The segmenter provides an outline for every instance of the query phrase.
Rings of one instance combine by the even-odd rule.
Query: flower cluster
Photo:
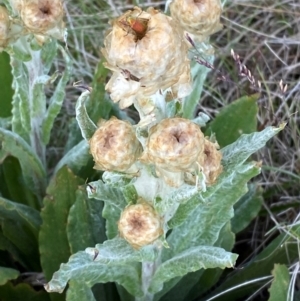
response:
[[[120,108],[125,108],[134,104],[139,111],[146,115],[151,112],[151,107],[157,105],[153,99],[158,99],[158,95],[166,95],[165,91],[170,92],[174,99],[180,99],[188,95],[191,91],[191,79],[190,62],[188,58],[189,47],[185,40],[186,31],[202,40],[220,28],[219,22],[221,9],[219,0],[206,1],[174,0],[171,6],[171,17],[151,8],[144,11],[137,7],[127,12],[112,22],[112,27],[105,39],[102,52],[107,61],[104,65],[114,72],[106,86],[112,100],[119,103]],[[192,121],[181,117],[167,117],[167,114],[159,113],[154,122],[146,125],[146,134],[142,137],[136,132],[137,127],[133,126],[128,122],[119,120],[114,117],[107,121],[100,124],[98,129],[90,140],[90,151],[94,159],[96,169],[129,173],[136,178],[136,185],[145,185],[145,181],[138,181],[146,172],[150,181],[154,178],[166,189],[176,189],[184,184],[193,185],[200,189],[197,184],[200,176],[205,185],[213,185],[222,171],[221,160],[222,156],[218,149],[218,144],[205,137],[198,125]],[[122,213],[118,225],[120,235],[136,248],[152,243],[162,235],[165,221],[162,215],[157,213],[152,199],[145,195],[141,200],[141,190],[136,204],[127,206]]]
[[[205,138],[198,125],[189,120],[182,118],[170,118],[164,119],[150,129],[149,135],[143,148],[136,136],[134,128],[129,122],[120,120],[113,117],[107,121],[102,121],[90,141],[90,150],[95,162],[95,168],[100,170],[124,172],[138,176],[138,171],[145,166],[154,166],[156,171],[156,175],[162,179],[167,185],[174,187],[178,187],[185,183],[195,185],[197,177],[197,172],[201,171],[207,185],[213,185],[217,179],[222,170],[221,160],[222,156],[218,149],[218,145]],[[158,237],[161,230],[159,220],[152,208],[149,204],[144,203],[127,207],[123,213],[119,222],[119,229],[121,236],[127,240],[135,247],[139,247],[150,243]]]
[[[137,162],[155,166],[157,176],[161,177],[169,186],[178,187],[184,183],[185,178],[187,183],[191,183],[191,175],[195,175],[198,170],[202,171],[205,177],[205,181],[207,185],[213,185],[222,170],[221,161],[222,156],[218,149],[218,145],[209,141],[202,133],[200,127],[191,121],[183,118],[167,118],[151,128],[144,149],[137,138],[133,127],[129,122],[116,119],[113,116],[110,120],[101,122],[98,129],[90,140],[90,150],[95,162],[95,168],[100,170],[124,172],[127,173],[136,173],[138,170]]]

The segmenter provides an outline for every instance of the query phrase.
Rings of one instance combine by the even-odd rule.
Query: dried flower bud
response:
[[[170,6],[171,15],[175,22],[180,25],[183,30],[193,35],[195,39],[201,41],[210,35],[218,31],[222,28],[220,21],[220,17],[222,10],[222,8],[220,0],[174,0]]]
[[[210,141],[206,138],[205,141],[204,147],[204,151],[203,155],[204,155],[203,163],[202,165],[204,174],[206,178],[206,183],[209,185],[213,185],[216,180],[218,176],[219,176],[223,169],[221,163],[222,155],[220,151],[218,151],[219,145]]]
[[[41,39],[41,35],[52,36],[58,39],[63,39],[64,35],[64,21],[63,23],[64,12],[62,2],[61,0],[27,0],[22,2],[22,4],[18,3],[18,6],[15,7],[20,10],[20,15],[26,27],[31,33],[36,34]]]
[[[171,87],[175,96],[182,97],[188,95],[191,91],[191,84],[190,65],[187,56],[188,46],[182,42],[183,38],[182,33],[174,23],[171,18],[153,8],[143,11],[136,6],[133,10],[127,12],[114,21],[113,26],[111,30],[106,37],[104,43],[105,47],[102,51],[108,63],[106,67],[114,71],[114,75],[107,84],[106,89],[111,93],[111,97],[114,102],[122,101],[127,106],[131,105],[135,98],[146,98],[154,94],[161,89],[163,90]]]
[[[151,163],[155,165],[157,174],[163,177],[167,184],[171,186],[178,186],[182,184],[183,178],[183,172],[193,172],[197,167],[198,160],[203,153],[204,149],[204,136],[199,127],[199,126],[189,120],[181,118],[168,118],[151,128],[149,134],[144,152],[140,160],[145,163]],[[172,178],[177,176],[175,173],[181,173],[180,178]]]
[[[113,101],[118,102],[119,100],[119,107],[122,109],[128,107],[133,104],[135,98],[140,88],[140,83],[135,81],[130,81],[124,77],[124,75],[120,72],[114,72],[110,80],[109,81],[106,86],[106,90],[107,90],[111,93],[110,96]]]
[[[161,219],[155,211],[153,207],[143,201],[142,203],[137,204],[128,206],[122,213],[120,219],[118,223],[118,228],[121,236],[126,240],[135,248],[139,248],[146,245],[150,244],[156,240],[163,232],[161,225]]]
[[[2,47],[6,47],[8,41],[8,37],[10,25],[10,22],[8,12],[6,8],[2,6],[0,6],[0,52],[2,49]]]
[[[110,120],[102,122],[90,140],[90,150],[95,162],[95,169],[110,171],[115,171],[131,173],[136,172],[137,170],[134,164],[141,152],[141,145],[136,137],[135,132],[132,126],[129,122],[112,117]]]

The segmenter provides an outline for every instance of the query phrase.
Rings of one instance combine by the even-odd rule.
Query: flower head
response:
[[[112,100],[116,102],[122,101],[123,107],[131,105],[136,98],[146,98],[154,94],[161,89],[172,88],[174,94],[179,97],[183,97],[189,94],[191,89],[190,65],[187,56],[188,46],[184,43],[182,43],[183,37],[181,32],[173,22],[171,18],[153,8],[143,11],[137,7],[132,10],[127,12],[114,21],[112,28],[106,37],[104,43],[105,47],[102,51],[107,61],[107,67],[115,72],[105,88],[111,93]]]
[[[141,146],[135,135],[135,132],[132,126],[129,122],[112,117],[110,120],[101,122],[99,127],[90,140],[90,150],[95,162],[95,169],[110,171],[128,172],[129,173],[138,171],[137,170],[134,164],[141,151]]]
[[[26,0],[21,1],[17,1],[15,8],[19,13],[22,20],[27,30],[35,35],[42,44],[44,41],[43,37],[52,36],[58,39],[63,39],[65,34],[65,26],[63,21],[64,13],[63,5],[61,0]]]
[[[171,15],[175,22],[185,31],[193,35],[195,39],[202,41],[203,40],[210,35],[218,31],[222,28],[220,21],[220,17],[222,10],[222,8],[220,0],[174,0],[170,6]]]
[[[166,182],[171,186],[178,186],[182,184],[184,172],[193,172],[197,167],[198,162],[204,150],[204,136],[199,127],[199,126],[189,120],[181,118],[169,118],[163,120],[158,124],[151,128],[149,134],[144,152],[140,159],[142,162],[155,165],[157,174],[163,177]]]
[[[126,207],[122,213],[120,219],[118,223],[118,228],[121,236],[126,240],[135,248],[139,248],[146,245],[150,244],[156,240],[163,232],[161,225],[161,220],[157,213],[155,212],[154,208],[145,202],[144,202]]]

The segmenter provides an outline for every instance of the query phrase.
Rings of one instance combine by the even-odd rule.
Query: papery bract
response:
[[[182,118],[167,118],[151,128],[149,134],[144,152],[141,158],[141,161],[146,163],[155,165],[157,174],[163,177],[168,184],[172,186],[180,186],[184,181],[180,181],[174,180],[176,173],[182,173],[182,180],[184,172],[193,172],[199,168],[198,166],[203,164],[204,156],[204,147],[205,141],[204,136],[198,125],[189,120]]]
[[[127,121],[119,120],[113,116],[110,120],[100,122],[99,127],[90,140],[90,150],[95,162],[95,169],[110,171],[128,172],[129,173],[138,171],[134,164],[138,157],[141,151],[141,146],[135,135],[135,132],[131,124]]]
[[[196,40],[201,41],[205,39],[212,34],[220,30],[222,26],[220,22],[220,18],[222,10],[222,8],[220,0],[174,0],[170,6],[171,15],[175,22],[185,31],[192,35]]]
[[[191,80],[189,60],[187,56],[188,46],[183,42],[183,35],[171,18],[160,12],[152,8],[144,11],[137,7],[132,11],[127,12],[115,21],[112,28],[104,40],[105,47],[102,51],[108,63],[107,67],[115,72],[106,87],[107,91],[111,93],[111,97],[114,102],[122,102],[122,107],[131,105],[136,98],[146,98],[154,94],[161,89],[171,88],[175,96],[182,97],[188,95],[191,91]],[[134,29],[142,18],[144,26],[139,34]],[[127,80],[129,86],[124,89]],[[119,80],[122,75],[124,80]],[[129,23],[128,18],[133,21]]]
[[[120,219],[118,223],[118,228],[120,232],[121,237],[127,240],[134,248],[138,248],[153,243],[163,232],[161,225],[161,219],[152,206],[145,202],[140,201],[140,203],[126,207],[122,213]]]

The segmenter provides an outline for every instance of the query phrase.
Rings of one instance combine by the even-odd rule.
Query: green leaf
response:
[[[119,232],[118,229],[118,221],[119,221],[122,210],[108,203],[104,203],[104,207],[102,213],[103,218],[107,219],[106,220],[106,235],[108,239],[112,239],[117,236]]]
[[[46,84],[50,82],[51,80],[49,76],[47,75],[40,75],[35,78],[30,89],[32,89],[31,93],[29,93],[30,96],[29,101],[31,105],[30,110],[31,121],[35,120],[34,121],[39,123],[40,125],[42,115],[44,118],[45,111],[46,97],[44,89]],[[27,67],[27,68],[31,67],[32,63],[27,66]]]
[[[285,128],[285,124],[281,124],[278,128],[274,127],[266,127],[263,131],[250,134],[244,134],[235,142],[225,147],[221,150],[223,155],[224,167],[229,170],[240,164],[248,159],[250,155],[254,153],[266,145],[266,142],[276,135],[279,132]]]
[[[247,192],[247,188],[246,184],[250,179],[258,174],[259,170],[254,162],[238,168],[233,176],[223,183],[223,186],[216,190],[209,198],[207,202],[195,204],[194,209],[184,222],[178,227],[173,229],[167,240],[170,246],[170,249],[164,249],[163,254],[168,258],[173,256],[169,253],[178,254],[189,247],[201,245],[213,245],[217,240],[222,227],[233,217],[233,205],[243,195]],[[205,199],[205,192],[203,195]]]
[[[101,200],[112,205],[118,209],[123,210],[127,204],[124,196],[121,189],[107,185],[101,180],[97,180],[99,181],[91,182],[89,183],[87,189],[89,199],[90,198],[94,198],[98,200]]]
[[[173,189],[169,189],[170,191],[166,196],[166,197],[162,199],[160,198],[156,199],[156,201],[154,205],[157,212],[164,214],[165,212],[169,212],[181,204],[182,205],[181,209],[186,207],[182,204],[186,204],[187,202],[191,202],[191,199],[196,198],[199,200],[199,190],[197,187],[186,184],[182,184],[179,188]],[[171,220],[171,222],[167,225],[171,228],[175,227],[175,223],[180,223],[184,221],[186,216],[185,215],[180,217],[178,216],[182,213],[176,213],[176,220]],[[184,219],[180,221],[179,221],[182,217]]]
[[[108,283],[104,284],[100,283],[95,285],[92,287],[92,290],[94,297],[97,301],[109,301],[111,300],[120,301],[116,288],[115,283]],[[124,288],[124,291],[128,294],[126,290]]]
[[[229,105],[223,108],[213,121],[209,125],[206,131],[205,130],[205,135],[210,136],[212,132],[216,134],[216,139],[221,147],[223,147],[232,143],[238,139],[242,134],[248,134],[256,131],[257,125],[257,117],[258,110],[257,101],[259,97],[258,93],[250,96],[245,96],[233,102]]]
[[[28,47],[26,50],[24,47],[20,47],[15,43],[16,44],[12,44],[11,48],[9,49],[9,53],[11,53],[11,57],[15,57],[17,59],[21,62],[27,62],[33,59],[30,53]],[[26,42],[24,40],[20,42],[22,43]],[[22,38],[25,39],[25,37]]]
[[[117,172],[105,171],[102,175],[102,179],[104,183],[110,186],[118,188],[125,186],[131,183],[132,177],[122,173]]]
[[[88,248],[85,250],[91,257],[94,261],[111,266],[126,264],[130,263],[147,261],[148,262],[153,262],[157,256],[157,252],[154,246],[146,246],[138,250],[133,249],[123,238],[118,237],[113,239],[105,241],[103,244],[98,244],[93,248]]]
[[[103,65],[104,59],[98,62],[93,80],[92,88],[92,92],[89,99],[86,104],[88,114],[93,121],[96,122],[101,119],[109,119],[113,112],[116,116],[120,116],[120,109],[111,101],[107,95],[105,88],[106,83],[106,79],[109,73],[109,69],[105,68]]]
[[[24,204],[36,209],[39,210],[41,205],[35,195],[30,190],[27,186],[23,178],[22,174],[22,170],[19,161],[14,157],[10,156],[5,159],[2,163],[0,167],[0,181],[1,185],[0,189],[1,193],[4,198],[13,200],[15,202]]]
[[[30,285],[22,283],[15,286],[11,283],[10,282],[1,287],[0,285],[0,291],[1,301],[49,301],[49,294],[42,290],[38,292],[31,287]]]
[[[82,142],[83,138],[81,134],[81,132],[76,119],[75,117],[71,117],[68,123],[68,139],[65,144],[64,147],[64,154],[65,154],[71,150],[74,147],[81,142]],[[84,140],[84,141],[87,145],[87,141]]]
[[[138,195],[135,186],[133,184],[129,184],[122,188],[122,191],[125,199],[128,204],[133,204],[137,201],[139,196]]]
[[[194,116],[196,108],[199,103],[199,102],[203,88],[204,82],[207,76],[211,69],[210,69],[203,65],[194,62],[191,71],[193,79],[193,88],[191,93],[184,99],[183,106],[183,118],[192,119]],[[211,57],[207,57],[207,61],[212,64],[214,60],[214,56],[209,56]]]
[[[36,240],[38,237],[39,228],[41,224],[41,222],[42,222],[38,211],[28,206],[21,204],[15,203],[0,197],[0,209],[1,215],[0,219],[2,220],[7,219],[15,220],[17,224],[18,223],[21,223],[28,228],[35,238]]]
[[[91,289],[84,283],[79,282],[75,280],[71,280],[69,283],[69,287],[68,288],[66,297],[66,301],[96,301],[96,300]]]
[[[57,49],[58,43],[57,45],[57,40],[53,39],[49,40],[51,41],[46,42],[43,46],[41,50],[41,59],[43,63],[44,74],[48,74],[55,58],[57,54]]]
[[[81,251],[71,256],[67,264],[61,264],[59,271],[55,272],[52,279],[45,287],[48,292],[62,292],[70,278],[91,287],[97,283],[116,282],[121,285],[130,293],[135,296],[141,297],[143,293],[140,286],[139,265],[140,264],[120,265],[113,266],[93,261],[93,256]]]
[[[286,233],[282,233],[276,238],[254,258],[242,268],[227,275],[226,280],[209,295],[200,300],[205,301],[211,297],[220,294],[218,298],[213,299],[217,301],[223,301],[243,299],[246,296],[254,292],[269,280],[252,281],[258,280],[262,277],[269,276],[274,266],[274,263],[283,264],[290,264],[299,259],[298,247]],[[221,293],[233,288],[235,288],[234,290],[230,290],[230,292],[223,294]],[[298,226],[298,233],[300,229]]]
[[[59,161],[55,169],[54,174],[55,174],[65,165],[69,167],[75,174],[79,174],[86,166],[91,161],[92,157],[90,154],[89,149],[89,145],[86,140],[82,140],[82,141],[65,154],[63,158]]]
[[[104,207],[102,212],[102,216],[106,219],[106,235],[108,239],[112,239],[118,234],[118,230],[117,223],[124,208],[126,207],[127,203],[121,189],[116,188],[105,184],[100,180],[98,181],[89,183],[87,189],[88,193],[88,197],[104,201]]]
[[[39,257],[37,240],[38,238],[38,233],[41,222],[39,212],[34,209],[24,205],[16,203],[10,201],[0,197],[0,221],[3,234],[21,253],[28,266],[35,270],[40,270],[39,262],[34,259]]]
[[[0,128],[0,141],[2,148],[2,150],[6,152],[6,154],[15,157],[19,160],[21,167],[25,183],[40,200],[44,194],[46,183],[46,175],[45,171],[41,162],[32,149],[21,137],[14,133]]]
[[[0,128],[9,129],[11,128],[11,122],[12,118],[10,117],[6,117],[4,118],[0,117]],[[0,156],[0,161],[1,159],[1,154]]]
[[[11,68],[9,63],[10,59],[8,54],[5,52],[1,52],[0,55],[0,67],[1,73],[0,71],[1,92],[1,104],[0,117],[6,117],[11,116],[12,104],[13,93],[12,84],[12,79]]]
[[[72,254],[78,251],[83,250],[87,247],[93,246],[98,243],[102,243],[106,239],[105,234],[105,221],[102,216],[103,203],[92,199],[88,199],[86,191],[81,188],[79,188],[76,193],[76,200],[73,206],[71,207],[68,218],[67,229],[68,238]]]
[[[42,138],[45,145],[49,143],[51,132],[55,119],[59,113],[62,105],[65,98],[65,89],[71,75],[72,71],[71,63],[70,59],[65,51],[62,46],[58,46],[63,55],[65,63],[65,70],[61,78],[56,86],[55,90],[52,97],[51,97],[49,106],[46,113],[45,117],[42,123]]]
[[[246,135],[242,135],[237,141],[226,147],[221,150],[223,157],[222,163],[223,167],[223,171],[219,177],[217,182],[212,186],[208,187],[206,192],[201,194],[198,193],[197,192],[193,198],[191,194],[191,198],[188,202],[186,201],[179,207],[175,215],[172,219],[167,225],[172,228],[177,227],[183,223],[191,212],[193,212],[195,206],[201,202],[209,199],[217,190],[221,189],[225,185],[227,186],[231,178],[235,176],[237,167],[242,165],[249,157],[249,156],[257,151],[265,145],[267,141],[275,135],[284,128],[284,124],[278,128],[272,127],[268,127],[260,132]]]
[[[89,141],[92,137],[97,128],[97,127],[90,118],[87,113],[85,105],[85,101],[86,101],[90,94],[90,92],[88,91],[84,91],[78,99],[76,105],[76,118],[78,123],[81,130],[82,135],[85,140]]]
[[[187,301],[196,299],[202,294],[206,292],[213,287],[217,283],[223,272],[219,267],[214,269],[210,269],[204,270],[198,279],[197,283],[185,298]],[[231,251],[234,246],[235,240],[235,236],[232,232],[230,222],[228,222],[223,228],[220,233],[218,240],[214,245],[220,247],[227,251]]]
[[[0,286],[6,284],[9,280],[13,280],[17,278],[19,275],[20,274],[19,271],[16,270],[11,268],[1,267],[0,268]]]
[[[185,300],[189,301],[195,299],[204,292],[211,288],[217,282],[223,271],[222,269],[218,268],[212,269],[202,269],[195,272],[189,273],[181,278],[177,277],[164,284],[164,288],[159,292],[155,295],[155,301],[159,300],[164,301],[172,300],[173,301],[180,301]],[[218,241],[215,244],[216,247],[220,247],[228,251],[229,251],[233,248],[235,239],[230,227],[230,223],[227,223],[223,228],[220,233]]]
[[[12,131],[22,137],[25,141],[29,143],[30,139],[29,138],[29,134],[31,129],[30,118],[29,98],[28,93],[29,89],[28,82],[29,82],[28,73],[26,68],[22,62],[12,56],[11,58],[11,62],[13,78],[13,82],[12,86],[14,90],[12,114]]]
[[[160,265],[156,271],[151,281],[149,289],[150,293],[155,293],[159,291],[163,288],[163,283],[164,283],[176,277],[181,277],[187,274],[187,273],[196,271],[200,269],[214,268],[217,267],[222,268],[229,267],[233,267],[238,256],[237,254],[233,254],[224,250],[220,248],[208,246],[200,246],[191,248],[177,255]]]
[[[262,189],[261,189],[255,185],[249,185],[249,191],[235,204],[234,209],[234,216],[231,221],[232,229],[233,232],[236,233],[240,232],[247,227],[250,223],[258,214],[261,208],[263,200],[262,193]]]
[[[82,180],[73,175],[71,171],[67,167],[63,167],[52,179],[47,190],[47,195],[44,200],[44,207],[41,213],[43,224],[42,224],[39,237],[41,262],[46,279],[50,279],[53,273],[58,269],[60,264],[67,261],[71,253],[67,235],[67,222],[70,208],[75,203],[76,197],[76,191],[79,185],[82,184]]]
[[[3,232],[0,228],[0,250],[6,250],[9,254],[13,261],[17,262],[23,266],[24,267],[30,269],[30,263],[27,264],[26,259],[23,255],[21,251],[8,239],[4,236]],[[5,264],[8,262],[6,261],[5,261],[1,264]],[[2,258],[1,258],[2,260],[4,259]]]
[[[274,266],[274,270],[272,272],[273,277],[274,275],[274,279],[270,288],[269,287],[270,297],[267,301],[283,301],[290,300],[290,298],[288,298],[288,291],[289,287],[290,279],[289,271],[286,265],[275,264]]]
[[[293,301],[300,301],[300,290],[299,290],[294,293],[294,297]]]

